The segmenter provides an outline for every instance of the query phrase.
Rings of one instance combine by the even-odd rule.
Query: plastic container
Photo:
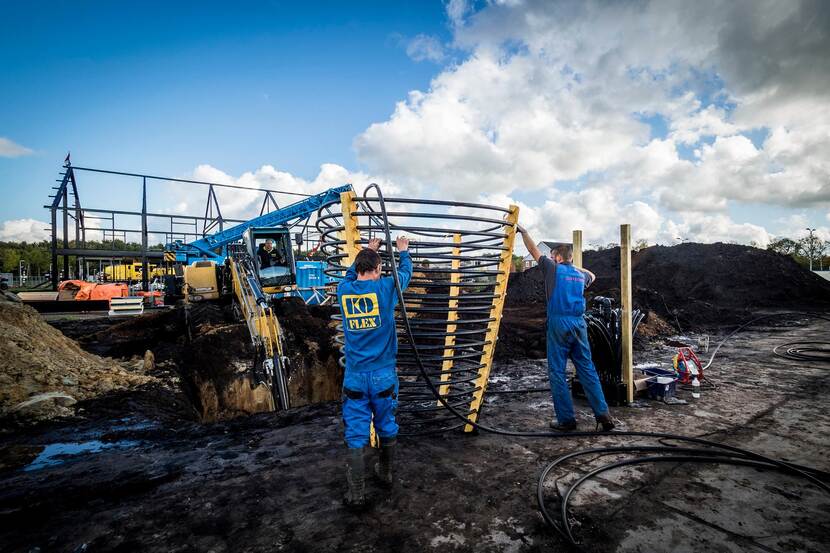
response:
[[[669,397],[674,397],[676,392],[676,383],[677,379],[674,372],[668,370],[656,368],[646,368],[641,370],[644,375],[651,377],[647,382],[647,390],[648,396],[652,399],[663,400]]]

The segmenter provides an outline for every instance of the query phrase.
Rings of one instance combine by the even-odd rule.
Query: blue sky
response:
[[[28,217],[46,219],[43,203],[68,149],[77,165],[177,176],[190,173],[198,164],[207,163],[235,175],[267,163],[305,178],[313,179],[323,161],[359,168],[351,141],[372,122],[385,119],[409,90],[427,88],[437,66],[428,62],[415,63],[405,52],[404,41],[422,32],[449,38],[443,4],[437,1],[400,3],[378,1],[305,3],[291,2],[143,2],[130,4],[109,2],[52,2],[35,7],[25,2],[6,3],[0,23],[0,135],[34,151],[30,156],[0,159],[0,220]],[[86,204],[112,205],[111,201],[87,199]]]
[[[427,0],[414,2],[81,2],[7,3],[0,27],[0,238],[40,231],[48,213],[42,208],[68,149],[75,165],[233,182],[252,187],[286,187],[311,193],[348,180],[360,184],[372,179],[410,194],[524,205],[522,219],[536,237],[561,238],[581,226],[589,243],[614,241],[620,222],[635,221],[634,237],[669,244],[677,239],[765,244],[775,235],[799,236],[809,224],[830,240],[830,157],[830,79],[830,19],[830,12],[807,0],[712,0],[704,6],[679,0],[648,0],[626,3],[519,0],[503,3],[468,0]],[[122,181],[83,175],[81,194],[85,207],[138,208],[139,189]],[[150,190],[150,209],[194,214],[203,210],[204,189],[156,188]],[[259,213],[257,195],[220,194],[226,217]]]

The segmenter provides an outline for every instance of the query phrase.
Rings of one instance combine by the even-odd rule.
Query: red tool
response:
[[[699,359],[690,347],[680,347],[677,354],[674,358],[674,366],[679,375],[679,381],[684,384],[691,384],[696,375],[701,382],[704,378],[702,365]]]

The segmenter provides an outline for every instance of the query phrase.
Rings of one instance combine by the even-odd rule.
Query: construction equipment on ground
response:
[[[288,359],[284,352],[284,334],[273,309],[273,302],[298,294],[297,285],[297,270],[293,249],[291,227],[339,200],[341,192],[352,190],[349,184],[304,199],[296,203],[188,244],[175,243],[168,245],[168,251],[176,256],[182,276],[167,279],[170,287],[179,290],[187,303],[231,299],[235,311],[246,323],[255,353],[253,372],[257,381],[264,383],[271,389],[275,409],[287,409],[290,405],[288,390]],[[295,239],[298,247],[302,245],[302,234],[298,234]]]

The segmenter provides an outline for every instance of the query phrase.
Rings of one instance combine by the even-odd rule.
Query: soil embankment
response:
[[[72,406],[81,401],[119,390],[131,389],[154,382],[155,378],[146,374],[152,368],[152,358],[138,358],[122,361],[103,358],[85,351],[75,342],[47,324],[39,313],[24,304],[0,298],[0,392],[0,417],[35,420],[73,414]]]
[[[246,326],[235,317],[230,305],[204,303],[182,306],[118,322],[101,319],[90,321],[53,321],[64,333],[76,339],[83,348],[100,355],[129,358],[139,352],[152,351],[157,365],[166,367],[177,375],[182,389],[193,405],[199,419],[205,422],[227,419],[242,415],[274,410],[274,403],[269,388],[256,380],[257,354]],[[274,309],[284,334],[284,352],[288,360],[289,395],[293,407],[339,398],[342,370],[337,362],[339,354],[333,339],[335,331],[331,316],[333,308],[325,306],[307,306],[298,298],[287,298],[276,303]]]
[[[633,304],[647,314],[640,330],[641,334],[651,335],[734,326],[751,318],[753,312],[766,309],[806,310],[827,309],[830,305],[830,283],[798,265],[791,257],[753,247],[721,243],[711,244],[686,243],[674,246],[654,246],[632,253]],[[497,353],[498,357],[544,357],[545,292],[541,271],[536,267],[510,275],[505,312],[500,332]],[[583,252],[583,265],[597,276],[597,280],[587,291],[588,297],[603,296],[619,300],[620,249],[612,248],[607,250]]]

